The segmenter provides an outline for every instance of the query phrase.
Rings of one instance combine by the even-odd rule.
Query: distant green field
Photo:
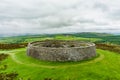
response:
[[[87,60],[88,61],[72,62],[52,62],[40,61],[36,59],[26,56],[26,49],[24,48],[22,49],[8,50],[0,51],[0,53],[5,53],[10,55],[9,58],[5,60],[0,63],[1,64],[0,67],[2,67],[2,65],[8,65],[7,69],[5,70],[1,70],[1,72],[8,72],[6,73],[13,72],[17,72],[19,75],[16,80],[21,80],[19,79],[26,80],[28,79],[33,80],[49,80],[47,79],[54,80],[120,80],[120,54],[119,54],[112,52],[102,50],[98,49],[97,50],[97,54],[98,52],[99,56],[93,59]]]
[[[42,36],[36,37],[23,37],[25,36],[21,37],[12,37],[0,39],[0,43],[6,43],[10,44],[15,43],[26,43],[35,41],[39,41],[49,39],[62,40],[75,40],[88,41],[95,42],[96,41],[100,41],[103,39],[97,38],[85,38],[81,37],[69,36],[57,35],[53,37],[40,37]]]
[[[95,42],[96,41],[100,41],[102,39],[96,38],[85,38],[81,37],[69,36],[65,36],[61,35],[63,36],[58,35],[60,36],[55,36],[54,39],[61,40],[74,40],[87,41]]]
[[[6,43],[11,44],[16,43],[14,44],[19,43],[26,43],[34,41],[44,40],[48,39],[52,39],[67,40],[80,40],[89,41],[97,43],[105,43],[112,44],[116,44],[120,45],[120,35],[116,35],[104,33],[75,33],[73,34],[53,34],[49,35],[51,34],[47,35],[48,34],[44,35],[34,35],[20,36],[10,37],[0,38],[0,43]]]

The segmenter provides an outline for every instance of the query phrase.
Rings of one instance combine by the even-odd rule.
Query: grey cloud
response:
[[[82,18],[76,21],[77,22],[83,24],[87,24],[92,25],[90,24],[98,26],[104,26],[109,24],[106,22],[98,22],[93,19],[86,19]]]
[[[101,9],[102,11],[106,11],[105,12],[109,10],[109,7],[108,6],[104,4],[99,2],[100,3],[96,2],[93,6],[93,8],[97,9]]]
[[[108,16],[108,18],[112,19],[113,21],[113,19],[116,20],[120,20],[120,8],[119,10],[115,10],[111,12],[110,13]]]
[[[110,30],[111,29],[116,29],[118,28],[114,26],[120,26],[119,21],[118,23],[114,22],[120,17],[119,5],[112,5],[111,1],[106,0],[108,1],[100,0],[101,1],[95,0],[22,0],[24,1],[18,0],[1,0],[0,3],[0,34],[7,33],[12,33],[10,34],[17,33],[23,34],[26,33],[45,33],[45,32],[49,33],[53,33],[72,32],[91,31],[96,31],[106,29]],[[118,3],[118,1],[114,1],[114,3]],[[6,27],[6,31],[4,30]],[[116,19],[115,20],[111,20],[114,19]]]

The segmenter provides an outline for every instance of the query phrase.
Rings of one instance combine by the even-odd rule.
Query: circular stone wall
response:
[[[73,41],[60,41],[52,40],[48,40],[46,41],[40,41],[29,43],[27,49],[27,55],[41,60],[50,61],[78,61],[82,60],[89,59],[96,56],[96,48],[94,43],[87,42]]]

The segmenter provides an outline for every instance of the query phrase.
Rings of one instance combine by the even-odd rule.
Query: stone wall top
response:
[[[84,48],[88,47],[95,46],[95,44],[90,42],[78,41],[71,41],[59,40],[55,40],[56,41],[58,42],[58,46],[60,44],[63,46],[58,47],[44,46],[43,46],[45,43],[46,42],[48,43],[49,41],[52,43],[48,44],[50,45],[54,44],[54,40],[48,40],[48,41],[38,41],[29,43],[28,45],[36,48],[56,48],[54,49],[59,48]],[[57,44],[57,43],[56,42],[56,44]]]

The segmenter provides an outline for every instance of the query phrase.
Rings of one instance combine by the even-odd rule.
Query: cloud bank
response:
[[[75,0],[0,0],[0,34],[29,34],[35,33],[33,34],[44,33],[57,33],[76,32],[119,32],[120,30],[120,4],[119,6],[120,1],[118,0]]]

